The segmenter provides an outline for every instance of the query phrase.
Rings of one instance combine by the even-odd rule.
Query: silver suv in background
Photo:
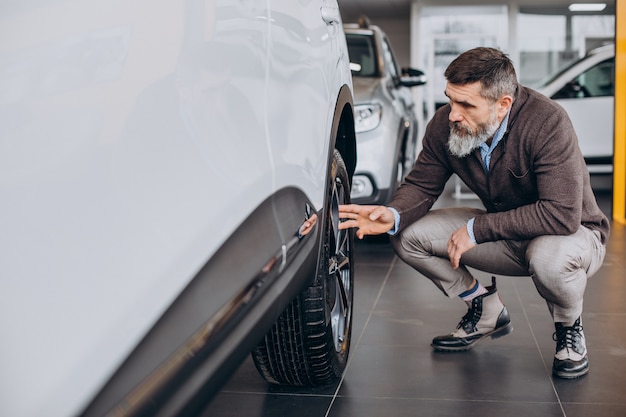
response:
[[[2,6],[0,48],[0,290],[0,415],[21,417],[118,416],[193,416],[251,351],[259,373],[272,384],[322,385],[339,379],[347,363],[350,346],[353,291],[352,232],[338,231],[337,205],[350,202],[350,181],[356,162],[351,73],[337,0],[237,2],[224,0],[112,1],[85,0],[80,2],[50,1],[5,2]]]
[[[415,105],[409,88],[425,84],[425,76],[421,71],[410,68],[401,69],[396,61],[391,44],[385,34],[378,26],[369,24],[368,18],[361,18],[357,24],[344,24],[353,79],[355,107],[355,128],[357,136],[357,152],[359,156],[353,181],[352,198],[354,202],[369,204],[386,204],[389,199],[413,165],[416,158],[418,139],[418,124],[415,112]]]
[[[611,44],[591,50],[583,57],[557,72],[538,85],[537,89],[560,104],[568,113],[576,131],[580,147],[590,173],[612,173],[614,131],[615,45]]]

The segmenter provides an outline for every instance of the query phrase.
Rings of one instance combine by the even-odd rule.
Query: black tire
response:
[[[342,375],[347,363],[351,340],[353,304],[353,255],[354,235],[353,231],[339,231],[338,205],[350,203],[350,185],[346,168],[339,152],[335,149],[331,165],[322,225],[322,243],[321,256],[318,262],[318,272],[312,284],[294,299],[263,339],[251,353],[257,370],[265,380],[273,384],[297,386],[312,386],[329,384],[335,381]]]

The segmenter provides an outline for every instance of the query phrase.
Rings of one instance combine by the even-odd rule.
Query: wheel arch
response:
[[[357,159],[356,138],[354,123],[354,114],[353,116],[354,107],[351,89],[346,84],[340,90],[335,108],[332,127],[330,137],[330,144],[327,159],[330,163],[333,157],[333,150],[337,149],[340,153],[347,169],[349,178],[351,183],[355,171]]]

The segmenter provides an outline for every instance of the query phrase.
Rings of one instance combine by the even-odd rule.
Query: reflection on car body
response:
[[[1,267],[0,322],[4,332],[0,358],[0,414],[10,416],[193,415],[251,350],[260,373],[270,382],[295,385],[325,384],[340,377],[349,355],[353,295],[352,232],[338,231],[336,206],[350,201],[350,184],[356,161],[351,74],[339,10],[335,0],[246,2],[195,0],[115,2],[88,0],[70,5],[65,2],[11,2],[3,8],[3,35],[0,41],[0,121],[3,126],[0,178]],[[279,344],[281,340],[299,340],[299,359],[274,367],[296,347]],[[298,321],[298,325],[286,330],[275,324]],[[320,336],[314,341],[303,340],[305,331]],[[310,291],[317,294],[315,306],[308,302]]]

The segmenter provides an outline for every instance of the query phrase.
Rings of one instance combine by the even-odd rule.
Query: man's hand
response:
[[[367,235],[376,235],[385,233],[392,229],[395,224],[395,220],[393,212],[388,208],[384,206],[363,205],[352,204],[348,205],[339,205],[339,215],[340,219],[345,220],[339,224],[340,230],[351,228],[357,228],[356,236],[360,239]]]
[[[467,231],[467,227],[463,226],[455,231],[450,238],[447,245],[447,250],[453,269],[457,269],[460,263],[460,259],[463,254],[471,249],[476,246],[472,241]]]

